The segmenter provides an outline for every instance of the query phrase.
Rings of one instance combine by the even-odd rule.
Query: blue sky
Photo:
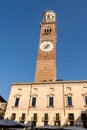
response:
[[[8,99],[12,82],[33,82],[35,73],[37,56],[38,49],[39,35],[40,29],[39,24],[42,20],[42,14],[47,10],[52,10],[56,12],[57,16],[57,25],[58,33],[57,38],[58,36],[57,47],[57,79],[70,80],[87,80],[87,0],[34,0],[0,0],[0,95],[2,95],[7,101]]]

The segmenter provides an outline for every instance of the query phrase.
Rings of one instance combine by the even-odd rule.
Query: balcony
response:
[[[48,118],[42,117],[42,122],[47,121],[49,121],[49,116]]]
[[[73,109],[74,106],[72,105],[69,105],[65,106],[66,108]]]
[[[60,121],[60,117],[53,117],[53,120],[56,121]]]
[[[37,121],[38,117],[31,117],[31,121]]]
[[[25,118],[19,117],[19,121],[22,123],[26,122],[25,121]]]

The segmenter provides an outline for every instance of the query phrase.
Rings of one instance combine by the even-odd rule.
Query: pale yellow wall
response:
[[[74,118],[78,121],[74,123],[80,124],[82,120],[78,119],[81,114],[82,110],[84,112],[86,109],[86,107],[84,107],[84,98],[83,93],[84,95],[87,91],[87,83],[83,82],[85,81],[78,82],[80,81],[75,82],[75,81],[73,82],[63,82],[45,83],[32,83],[16,84],[12,84],[12,88],[10,94],[6,111],[5,115],[5,119],[6,117],[10,118],[12,113],[17,113],[16,120],[19,121],[19,117],[20,117],[22,113],[26,113],[26,119],[25,124],[27,121],[31,121],[32,116],[33,118],[33,113],[37,113],[38,121],[37,120],[37,125],[43,125],[42,118],[43,116],[44,118],[44,113],[48,113],[49,117],[49,124],[52,125],[54,124],[53,118],[54,119],[56,113],[58,113],[60,114],[60,118],[61,124],[62,125],[66,122],[68,117],[68,113],[74,113]],[[72,94],[73,103],[73,107],[71,108],[67,108],[67,103],[66,98],[67,100],[67,94]],[[54,106],[53,108],[47,107],[48,105],[48,100],[47,100],[49,95],[53,95],[54,97]],[[14,107],[15,100],[15,96],[16,96],[18,95],[20,96],[20,100],[19,107]],[[36,96],[37,98],[36,106],[35,108],[31,107],[32,96]]]

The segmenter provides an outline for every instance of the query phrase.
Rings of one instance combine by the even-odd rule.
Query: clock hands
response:
[[[50,44],[46,44],[44,47],[44,50],[50,47]]]
[[[52,47],[54,47],[52,42],[48,41],[45,41],[40,44],[40,49],[45,52],[50,51],[54,48]]]

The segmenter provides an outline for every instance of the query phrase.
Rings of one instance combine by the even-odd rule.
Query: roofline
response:
[[[69,81],[65,80],[66,81],[62,80],[58,80],[56,81],[43,82],[15,82],[11,83],[11,87],[13,85],[30,85],[43,84],[62,84],[65,83],[63,84],[68,83],[87,83],[87,80],[67,80]]]

